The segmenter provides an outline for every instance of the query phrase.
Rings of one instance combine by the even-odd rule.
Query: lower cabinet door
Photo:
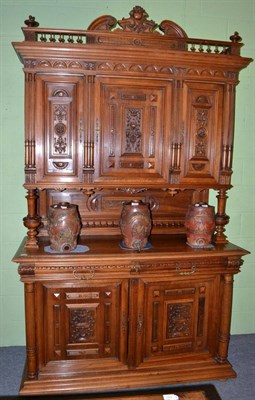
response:
[[[77,360],[81,359],[90,360],[93,366],[93,360],[97,360],[110,359],[114,365],[114,359],[117,364],[126,362],[127,344],[127,297],[128,284],[127,280],[111,280],[113,281],[89,282],[85,282],[81,284],[46,283],[42,284],[42,289],[44,300],[44,308],[42,317],[44,330],[41,346],[45,348],[45,353],[44,366],[48,361],[67,360]]]
[[[142,362],[146,362],[155,361],[157,358],[163,361],[169,362],[169,358],[188,355],[189,358],[192,354],[205,353],[210,357],[216,352],[218,327],[217,323],[220,304],[219,303],[219,287],[220,289],[219,277],[216,276],[202,280],[191,279],[174,282],[164,281],[155,282],[148,280],[144,280],[143,324],[144,326],[140,352],[142,355]]]

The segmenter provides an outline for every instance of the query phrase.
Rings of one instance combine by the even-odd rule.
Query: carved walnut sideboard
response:
[[[28,394],[106,391],[235,377],[235,373],[227,359],[231,316],[233,275],[239,272],[243,256],[249,252],[228,242],[225,231],[229,218],[226,213],[227,192],[231,187],[235,100],[235,91],[240,71],[252,61],[240,55],[241,39],[236,31],[229,41],[190,39],[180,26],[166,19],[158,26],[141,7],[135,6],[128,17],[118,21],[112,16],[100,16],[86,30],[42,29],[31,15],[23,29],[25,41],[12,43],[25,69],[25,187],[27,191],[28,213],[23,222],[29,231],[13,260],[19,264],[19,273],[24,284],[27,351],[27,361],[20,394]],[[62,201],[78,204],[82,224],[79,244],[89,246],[86,252],[48,253],[47,217],[49,206]],[[142,200],[150,205],[153,224],[150,240],[152,248],[141,251],[120,249],[119,220],[123,202],[132,199]],[[216,225],[213,248],[195,250],[186,244],[184,221],[188,205],[197,202],[207,202],[209,189],[217,191]]]

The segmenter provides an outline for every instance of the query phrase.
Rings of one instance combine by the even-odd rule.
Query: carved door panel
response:
[[[82,182],[82,144],[84,131],[83,110],[84,103],[83,98],[84,94],[83,89],[83,78],[79,77],[62,77],[44,75],[37,77],[37,93],[39,93],[37,100],[36,131],[36,136],[37,158],[36,162],[37,168],[37,182],[51,183],[54,182],[62,183],[71,182]]]
[[[199,179],[202,184],[214,184],[218,182],[219,178],[223,129],[223,85],[210,83],[183,82],[183,97],[182,132],[181,145],[182,149],[181,166],[181,183],[197,183]]]
[[[147,280],[144,282],[145,288],[145,294],[143,322],[144,327],[143,348],[142,353],[144,362],[149,362],[158,358],[161,360],[181,354],[198,352],[213,351],[213,337],[215,337],[215,306],[216,298],[213,298],[213,290],[216,291],[216,283],[215,279],[207,279],[202,281],[192,280],[174,283],[163,281],[157,283]]]
[[[85,283],[81,285],[73,284],[69,285],[47,284],[44,285],[45,308],[44,311],[44,340],[46,344],[46,362],[57,360],[90,359],[90,363],[94,360],[111,360],[112,363],[121,364],[126,363],[127,341],[127,281],[116,280],[103,283],[101,282]]]
[[[169,172],[169,163],[168,159],[171,113],[171,101],[172,83],[157,80],[113,78],[101,77],[96,79],[96,91],[95,102],[96,106],[97,146],[96,181],[101,181],[125,185],[153,183],[154,184],[163,184],[168,182]]]

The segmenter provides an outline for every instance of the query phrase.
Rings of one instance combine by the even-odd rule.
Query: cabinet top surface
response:
[[[92,58],[98,55],[99,59],[107,53],[111,54],[115,57],[122,51],[121,58],[131,59],[133,53],[140,58],[147,57],[150,53],[155,60],[155,51],[157,51],[157,57],[163,57],[168,53],[183,54],[184,59],[191,58],[197,61],[202,58],[206,62],[224,63],[229,63],[232,57],[232,64],[237,70],[242,68],[252,60],[244,57],[241,63],[240,51],[243,44],[238,32],[234,32],[228,41],[189,38],[183,28],[171,20],[165,20],[158,24],[154,21],[149,19],[148,13],[141,6],[135,6],[129,13],[129,17],[118,20],[113,16],[105,15],[97,18],[85,30],[46,28],[41,28],[35,18],[30,15],[28,20],[24,21],[27,26],[22,28],[25,39],[23,43],[14,43],[15,48],[24,64],[26,59],[33,57],[32,63],[35,68],[35,59],[46,54],[55,57],[57,52],[63,56],[68,55],[69,59],[73,55],[81,59],[83,55],[88,56],[87,51],[91,52]]]
[[[60,261],[64,262],[73,261],[81,262],[92,261],[113,262],[117,260],[123,260],[137,259],[147,261],[156,261],[162,259],[178,259],[181,255],[182,259],[195,258],[209,258],[223,256],[242,256],[248,254],[249,252],[231,243],[224,244],[218,244],[208,249],[198,248],[195,249],[186,244],[186,235],[156,235],[151,237],[149,241],[151,248],[142,251],[121,249],[121,236],[92,236],[88,237],[82,236],[79,241],[79,246],[87,246],[88,250],[84,252],[53,253],[48,252],[49,246],[49,238],[43,236],[39,240],[39,245],[38,249],[34,249],[24,248],[25,240],[23,241],[12,261],[19,263],[44,262]]]

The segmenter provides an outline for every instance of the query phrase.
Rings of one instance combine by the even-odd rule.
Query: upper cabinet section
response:
[[[39,28],[39,24],[30,16],[23,29],[25,41],[12,44],[24,66],[26,85],[25,148],[25,187],[30,188],[50,188],[91,190],[105,188],[191,189],[196,188],[229,188],[231,183],[235,98],[235,88],[238,83],[239,72],[250,63],[252,59],[240,57],[241,39],[237,32],[228,41],[218,41],[189,38],[183,29],[172,21],[164,20],[158,25],[150,19],[143,8],[135,6],[128,17],[117,21],[113,16],[104,16],[96,19],[87,30],[75,30]]]

